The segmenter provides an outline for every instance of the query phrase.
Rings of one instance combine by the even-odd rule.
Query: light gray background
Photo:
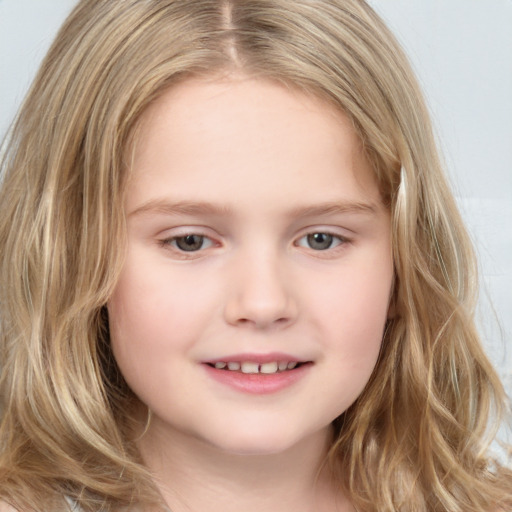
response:
[[[424,87],[454,189],[464,216],[467,220],[480,257],[482,288],[480,312],[481,329],[488,352],[503,378],[508,392],[512,395],[512,0],[369,0],[389,24],[407,51]],[[46,50],[65,16],[75,4],[75,0],[0,0],[0,136],[4,135]]]

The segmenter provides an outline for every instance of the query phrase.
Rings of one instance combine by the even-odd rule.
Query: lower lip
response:
[[[312,365],[311,363],[306,363],[295,369],[271,374],[245,374],[241,372],[219,369],[212,367],[207,364],[203,364],[210,377],[217,381],[238,391],[250,394],[269,394],[278,392],[291,386],[304,377],[307,373]]]

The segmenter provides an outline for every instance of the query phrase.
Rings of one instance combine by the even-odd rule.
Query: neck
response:
[[[330,429],[318,432],[305,439],[298,445],[279,453],[271,454],[244,455],[228,453],[203,441],[175,431],[170,436],[168,431],[161,430],[154,424],[138,444],[146,464],[154,475],[156,483],[171,512],[189,512],[193,511],[210,512],[258,512],[264,511],[324,512],[352,510],[340,492],[336,492],[327,468],[323,463],[332,435]]]

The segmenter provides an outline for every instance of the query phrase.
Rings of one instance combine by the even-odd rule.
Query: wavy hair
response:
[[[116,510],[132,504],[158,501],[157,493],[136,451],[130,412],[135,399],[120,375],[111,354],[105,307],[121,269],[125,239],[123,196],[129,165],[129,147],[136,136],[138,122],[145,108],[173,84],[192,76],[209,76],[234,70],[253,76],[271,79],[321,98],[348,115],[360,137],[393,218],[392,232],[396,273],[392,308],[377,365],[364,393],[335,423],[336,437],[327,460],[357,509],[366,512],[416,511],[487,511],[512,507],[512,472],[487,453],[507,409],[505,391],[482,349],[473,321],[477,280],[472,248],[442,171],[425,103],[411,69],[398,43],[373,10],[362,0],[81,0],[65,22],[42,65],[6,141],[0,195],[0,363],[1,367],[0,498],[23,511],[67,509],[65,496],[79,503],[83,511]]]

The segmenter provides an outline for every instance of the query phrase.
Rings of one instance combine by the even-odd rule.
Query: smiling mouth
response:
[[[230,361],[230,362],[219,361],[214,363],[207,363],[209,367],[230,372],[237,372],[247,374],[267,374],[267,375],[286,372],[296,369],[311,362],[283,361],[279,361],[269,362],[261,364],[256,362],[245,361],[241,362]]]

